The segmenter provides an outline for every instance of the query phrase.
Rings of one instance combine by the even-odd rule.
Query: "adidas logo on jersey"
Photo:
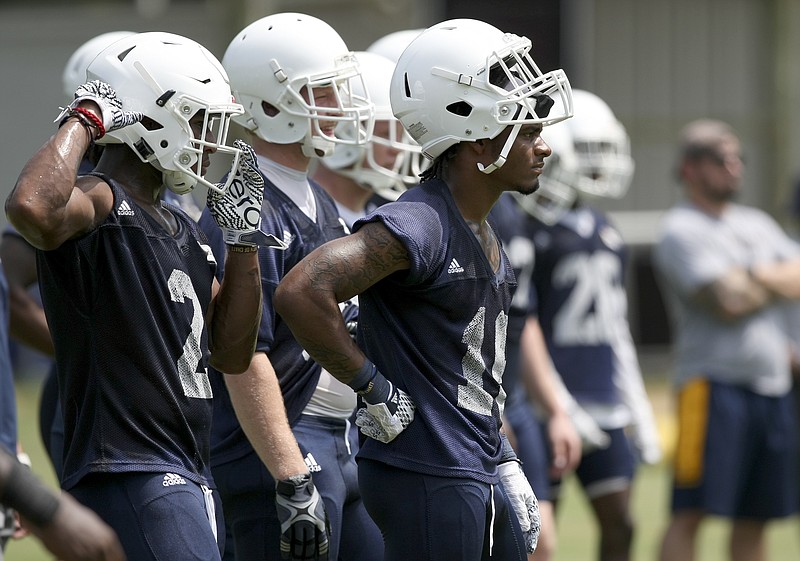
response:
[[[170,486],[179,485],[187,485],[186,480],[182,477],[176,474],[172,473],[166,473],[163,478],[162,485],[166,487]]]
[[[135,214],[133,210],[129,204],[127,200],[123,200],[121,204],[117,207],[117,214],[121,216],[123,215],[128,216],[132,216]]]
[[[304,461],[308,468],[310,472],[314,473],[315,472],[320,472],[322,468],[316,461],[312,454],[309,452],[304,459]]]
[[[455,258],[453,258],[448,268],[448,273],[450,274],[459,273],[463,273],[464,269],[458,262]]]

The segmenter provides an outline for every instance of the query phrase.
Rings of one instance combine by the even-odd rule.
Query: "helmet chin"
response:
[[[197,180],[189,174],[177,171],[163,171],[163,183],[169,190],[179,195],[183,195],[192,191],[197,184]]]
[[[313,158],[322,158],[332,155],[335,147],[336,143],[330,140],[314,136],[307,135],[302,142],[302,152],[306,157]]]

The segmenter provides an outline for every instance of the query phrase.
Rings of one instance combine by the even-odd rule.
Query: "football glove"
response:
[[[505,435],[501,435],[502,443],[501,458],[498,467],[500,481],[512,507],[517,516],[522,530],[527,552],[532,554],[537,546],[541,525],[538,501],[524,473],[520,462]]]
[[[329,522],[322,498],[313,483],[310,472],[276,482],[276,504],[278,517],[281,524],[280,553],[282,559],[324,561],[328,559],[329,541]]]
[[[122,102],[118,97],[115,90],[107,83],[97,80],[92,80],[78,87],[75,93],[75,98],[68,108],[64,110],[58,121],[66,114],[75,109],[82,101],[89,100],[94,102],[99,106],[101,113],[101,119],[105,133],[125,127],[141,121],[143,117],[142,112],[123,111]]]
[[[372,375],[365,387],[357,390],[358,395],[363,398],[364,406],[359,408],[356,414],[356,424],[364,435],[384,443],[389,443],[408,427],[413,420],[416,407],[410,397],[403,391],[386,379],[371,362],[366,361],[364,366],[372,369]]]
[[[223,189],[222,184],[218,184],[219,189],[208,189],[207,206],[211,215],[222,231],[225,243],[231,245],[286,247],[280,240],[261,231],[261,214],[264,192],[264,179],[257,167],[255,152],[249,144],[237,139],[233,144],[241,153],[238,159],[234,161],[232,170],[233,178],[227,188]]]
[[[651,427],[645,424],[634,424],[629,428],[630,439],[637,457],[643,463],[649,465],[654,465],[660,462],[662,458],[662,452],[658,435],[654,427]]]

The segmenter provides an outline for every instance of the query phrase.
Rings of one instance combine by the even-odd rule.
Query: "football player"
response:
[[[245,112],[235,120],[243,127],[256,152],[258,172],[265,182],[264,206],[261,211],[265,229],[279,233],[285,249],[260,251],[263,299],[256,350],[245,377],[215,378],[215,405],[212,438],[212,470],[223,499],[226,518],[232,531],[236,560],[277,560],[284,556],[302,559],[382,559],[383,545],[379,531],[364,509],[358,490],[354,453],[357,449],[357,434],[348,430],[357,399],[351,389],[334,378],[306,353],[273,307],[273,293],[285,274],[313,249],[346,233],[333,200],[308,174],[312,161],[331,154],[339,143],[355,149],[368,140],[372,125],[372,105],[365,96],[357,59],[330,24],[309,15],[289,12],[270,15],[249,24],[232,39],[223,57],[236,99],[243,103]],[[224,236],[206,211],[199,222],[215,248],[225,245]],[[284,415],[281,433],[265,433],[271,424],[258,418]],[[293,545],[292,531],[300,540],[304,534],[291,521],[306,523],[306,541],[300,548]],[[351,321],[357,309],[352,304],[345,309]]]
[[[87,66],[87,82],[77,88],[73,100],[58,117],[59,130],[29,159],[5,204],[9,220],[38,251],[39,284],[53,342],[65,429],[62,486],[112,526],[131,560],[219,558],[222,521],[207,481],[212,394],[207,371],[210,365],[230,374],[244,372],[254,345],[261,297],[256,249],[258,243],[271,243],[251,213],[260,205],[261,189],[249,146],[225,144],[230,117],[243,110],[233,99],[225,72],[215,57],[197,42],[174,34],[156,32],[131,35],[109,44]],[[228,267],[222,284],[214,278],[215,260],[201,231],[187,214],[160,201],[164,188],[185,194],[200,184],[208,190],[208,204],[227,236]],[[217,185],[204,176],[212,156],[232,159],[230,181]],[[79,167],[92,143],[106,145],[92,173],[79,177]]]
[[[385,537],[386,559],[523,559],[535,548],[539,527],[536,499],[501,428],[507,319],[514,285],[513,271],[486,217],[501,193],[509,190],[534,191],[549,148],[540,137],[543,126],[568,118],[571,111],[570,86],[562,70],[542,74],[530,55],[531,41],[474,19],[458,19],[439,23],[415,37],[399,58],[389,87],[392,111],[432,162],[418,185],[354,223],[354,234],[319,247],[287,274],[275,294],[275,307],[310,354],[329,371],[355,390],[363,401],[355,420],[366,436],[359,453],[359,484],[367,509]],[[352,341],[339,312],[338,303],[359,295],[358,345]],[[565,112],[550,114],[554,97],[561,99]]]
[[[622,238],[607,216],[587,203],[595,197],[623,197],[634,173],[627,133],[602,99],[584,90],[573,90],[575,117],[548,130],[553,155],[542,176],[540,190],[531,197],[517,197],[529,216],[510,244],[529,245],[535,257],[530,286],[532,313],[537,317],[552,361],[569,394],[607,436],[586,449],[575,472],[590,502],[601,531],[597,559],[629,559],[633,535],[633,522],[630,509],[630,491],[637,460],[650,464],[660,461],[661,454],[653,412],[646,394],[627,319],[627,298],[624,286],[626,253]],[[559,500],[560,487],[558,478],[552,491],[554,504]]]
[[[365,145],[337,144],[332,155],[319,160],[313,176],[333,198],[341,216],[349,228],[369,210],[386,201],[396,200],[405,189],[418,183],[420,174],[424,168],[420,147],[408,134],[392,113],[389,97],[389,87],[395,63],[383,56],[368,52],[355,52],[374,110],[375,120],[372,138]]]

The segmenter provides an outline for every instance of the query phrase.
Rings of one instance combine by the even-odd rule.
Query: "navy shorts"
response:
[[[681,390],[678,397],[678,441],[674,462],[672,510],[699,509],[711,514],[731,518],[750,518],[760,520],[785,517],[796,513],[798,508],[797,449],[797,422],[793,398],[789,395],[778,397],[761,396],[741,387],[699,379],[688,383]]]
[[[526,561],[527,556],[519,522],[500,485],[492,485],[465,478],[438,477],[396,468],[375,460],[359,459],[359,482],[367,509],[383,533],[386,548],[384,561],[440,561],[447,560],[470,561]]]
[[[591,500],[628,489],[634,476],[636,461],[630,442],[624,429],[605,429],[610,438],[610,443],[606,448],[594,450],[582,456],[575,473],[587,497]],[[557,498],[561,491],[561,480],[552,481],[553,489],[553,496]]]
[[[331,527],[329,559],[355,559],[367,561],[383,560],[383,540],[377,527],[365,510],[358,490],[357,469],[354,458],[358,448],[356,433],[348,421],[307,415],[303,415],[292,428],[315,484],[324,500]],[[213,467],[212,471],[224,505],[226,521],[233,540],[236,559],[251,560],[280,561],[280,526],[275,505],[275,482],[254,451],[242,458]]]
[[[513,430],[516,442],[515,450],[522,463],[523,470],[539,501],[551,501],[551,492],[549,474],[549,466],[550,462],[544,427],[536,417],[535,412],[526,400],[508,400],[503,414]]]
[[[112,474],[104,473],[90,474],[68,491],[80,502],[93,510],[116,531],[128,559],[139,561],[219,561],[224,543],[224,525],[218,495],[206,487],[174,474],[129,472]]]

